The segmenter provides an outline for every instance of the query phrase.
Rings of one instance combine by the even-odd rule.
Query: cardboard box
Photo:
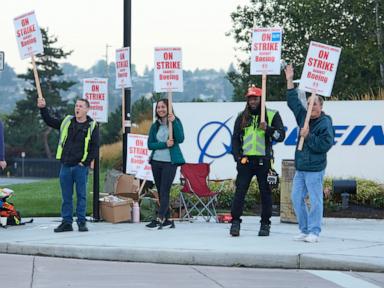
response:
[[[139,193],[138,195],[140,184],[139,180],[134,178],[134,176],[125,174],[120,176],[117,182],[115,191],[115,195],[117,196],[121,196],[125,198],[130,198],[136,201],[140,200],[139,199]]]
[[[116,202],[102,201],[102,198],[100,201],[100,212],[101,218],[108,222],[115,223],[130,221],[132,220],[132,216],[131,211],[132,211],[133,199],[118,197],[123,201]]]

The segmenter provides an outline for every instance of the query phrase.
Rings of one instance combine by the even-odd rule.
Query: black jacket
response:
[[[69,165],[76,165],[81,162],[84,152],[85,139],[88,131],[89,126],[91,121],[93,121],[91,117],[87,116],[87,121],[83,123],[78,123],[75,117],[72,118],[70,124],[68,128],[68,136],[65,142],[61,159],[61,163]],[[82,162],[85,166],[89,166],[91,161],[96,157],[99,147],[98,130],[98,126],[96,125],[95,129],[94,129],[89,143],[88,154],[86,160]],[[47,108],[40,109],[41,115],[45,123],[49,126],[56,129],[60,129],[61,124],[64,119],[57,119],[50,116]]]
[[[282,142],[285,138],[285,131],[283,123],[281,117],[277,111],[272,120],[271,126],[267,126],[265,133],[265,138],[266,152],[266,156],[262,156],[263,158],[267,158],[269,159],[273,157],[272,142]],[[241,112],[238,116],[235,122],[232,139],[232,153],[236,162],[243,156],[243,152],[242,148],[243,142],[243,136],[244,132],[241,128],[242,117],[244,112]],[[267,113],[265,113],[266,120],[265,118],[266,123],[268,123]],[[259,120],[260,122],[260,116],[261,115],[257,114]],[[259,156],[251,156],[254,157],[261,157]]]

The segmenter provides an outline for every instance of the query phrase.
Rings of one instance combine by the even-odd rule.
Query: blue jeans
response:
[[[61,166],[59,178],[60,178],[60,182],[62,195],[62,202],[61,215],[64,222],[72,223],[73,221],[72,217],[73,213],[73,193],[74,183],[76,186],[77,205],[76,210],[77,222],[81,223],[86,221],[86,189],[88,174],[88,167],[78,165],[72,166],[62,164]]]
[[[298,222],[300,231],[305,234],[312,234],[319,235],[321,231],[321,223],[323,215],[323,179],[325,171],[316,172],[296,171],[293,182],[291,198]],[[305,202],[306,195],[309,195],[310,203],[310,207],[309,209]]]

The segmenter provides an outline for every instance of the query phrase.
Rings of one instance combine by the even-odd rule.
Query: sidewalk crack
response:
[[[224,286],[220,283],[214,279],[210,277],[206,274],[201,271],[197,268],[196,267],[192,267],[193,271],[194,270],[205,277],[206,278],[210,280],[216,284],[220,287],[225,288],[225,286]]]
[[[35,261],[36,257],[33,257],[32,265],[32,269],[31,278],[30,288],[33,288],[34,284],[35,268]]]

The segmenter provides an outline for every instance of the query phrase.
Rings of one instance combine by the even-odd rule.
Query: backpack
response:
[[[21,216],[12,203],[7,202],[6,203],[4,198],[0,202],[1,203],[0,208],[0,216],[2,217],[6,217],[7,219],[7,225],[14,226],[19,225],[23,225],[27,223],[32,223],[33,219],[29,220],[31,221],[23,222],[21,220]]]

